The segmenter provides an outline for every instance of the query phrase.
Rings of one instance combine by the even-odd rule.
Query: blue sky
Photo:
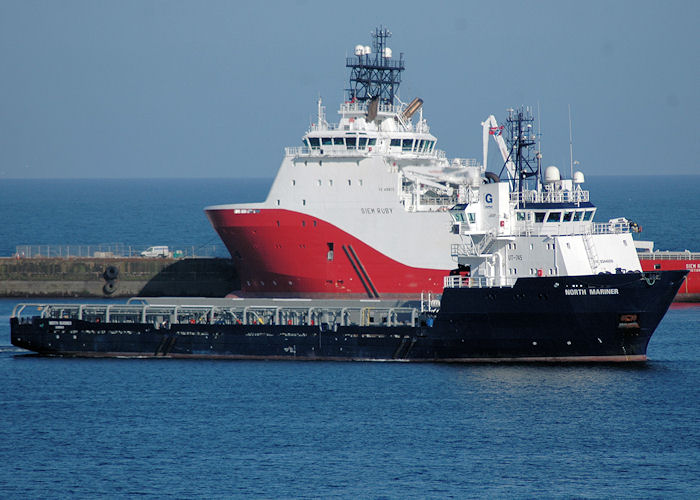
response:
[[[399,95],[405,102],[419,95],[425,102],[423,112],[447,157],[481,157],[481,121],[492,113],[502,120],[508,107],[540,105],[544,164],[569,164],[568,104],[572,110],[575,159],[586,174],[700,174],[700,108],[699,104],[700,38],[696,25],[700,17],[700,1],[458,1],[340,2],[305,0],[248,2],[218,1],[0,1],[0,6],[0,95],[0,178],[168,177],[271,177],[276,173],[285,146],[298,145],[314,114],[319,93],[333,122],[349,78],[343,61],[357,43],[370,44],[370,32],[381,23],[394,33],[388,45],[407,62]]]

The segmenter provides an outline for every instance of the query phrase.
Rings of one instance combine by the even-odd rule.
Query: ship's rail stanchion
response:
[[[573,190],[547,190],[543,191],[531,190],[525,190],[521,192],[514,192],[510,193],[510,202],[518,204],[521,203],[581,203],[590,201],[589,191],[578,189]]]
[[[382,326],[386,327],[406,325],[415,326],[419,313],[417,307],[388,306],[356,307],[341,306],[287,307],[256,305],[242,305],[238,307],[207,305],[161,305],[131,302],[127,304],[17,304],[12,311],[12,317],[17,318],[22,322],[28,322],[37,317],[50,320],[80,320],[92,323],[114,323],[151,325],[157,329],[178,325],[195,325],[199,324],[216,325],[304,325],[335,329],[340,326]],[[430,303],[440,305],[431,295]]]
[[[440,300],[436,298],[435,294],[429,292],[421,292],[421,307],[420,312],[421,314],[428,313],[435,313],[439,311],[440,305]]]
[[[502,287],[512,287],[518,279],[512,277],[474,276],[450,275],[444,277],[444,288],[479,288]]]
[[[688,250],[681,252],[667,251],[642,252],[637,253],[641,259],[648,260],[652,259],[659,260],[696,260],[700,259],[700,252],[691,252]]]

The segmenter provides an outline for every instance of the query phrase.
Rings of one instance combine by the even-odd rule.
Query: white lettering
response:
[[[594,295],[619,295],[619,289],[615,288],[602,288],[594,288],[586,289],[581,288],[577,289],[565,289],[564,291],[565,295],[571,296]]]

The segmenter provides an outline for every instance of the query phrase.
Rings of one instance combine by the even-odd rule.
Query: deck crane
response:
[[[499,126],[496,119],[492,114],[482,123],[483,131],[483,165],[485,170],[487,166],[488,144],[489,135],[492,135],[498,146],[510,179],[515,180],[515,166],[510,156],[510,153],[502,136],[503,126]]]

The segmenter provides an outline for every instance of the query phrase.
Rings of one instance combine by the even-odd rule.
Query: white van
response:
[[[155,258],[160,257],[169,257],[170,255],[168,246],[152,246],[139,254],[143,257],[151,257]]]

